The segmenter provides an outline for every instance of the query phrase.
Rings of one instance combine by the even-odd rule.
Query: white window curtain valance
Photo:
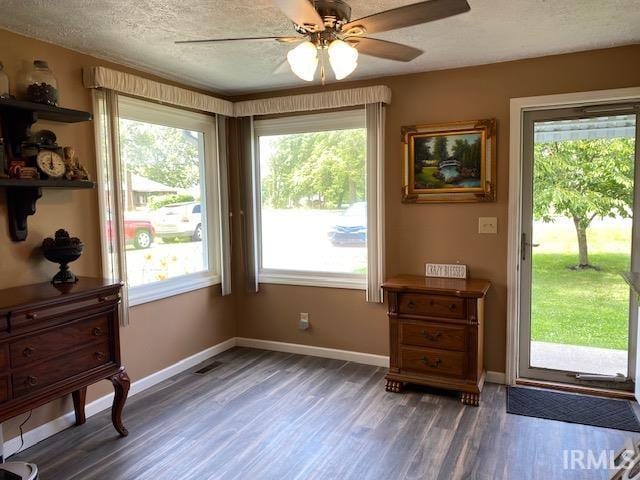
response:
[[[99,66],[83,68],[84,87],[93,89],[100,88],[194,110],[218,114],[230,117],[240,117],[324,110],[373,104],[389,104],[391,100],[391,89],[383,85],[327,91],[318,93],[283,96],[247,101],[233,102],[182,88],[151,80],[135,75]]]
[[[83,68],[83,75],[85,88],[102,88],[121,93],[152,100],[176,106],[200,111],[230,116],[234,116],[234,104],[226,100],[151,80],[131,74],[110,69],[105,67],[95,66]]]
[[[300,112],[306,112],[364,105],[378,103],[387,104],[391,103],[391,89],[386,86],[367,87],[336,90],[311,94],[303,94],[268,98],[256,100],[234,102],[234,113],[236,117],[264,115]]]

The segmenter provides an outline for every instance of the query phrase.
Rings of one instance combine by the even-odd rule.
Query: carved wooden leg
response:
[[[123,367],[117,374],[109,378],[113,384],[115,394],[112,409],[112,422],[116,430],[123,436],[128,436],[128,431],[124,426],[122,420],[122,413],[127,397],[130,385],[130,379]]]
[[[399,393],[401,392],[403,387],[403,383],[399,381],[387,379],[386,382],[385,390],[389,392]]]
[[[466,405],[475,406],[479,406],[480,398],[480,394],[478,393],[461,392],[460,395],[461,402]]]
[[[73,392],[72,393],[76,421],[76,425],[81,425],[86,422],[85,409],[86,396],[87,388],[85,387]]]

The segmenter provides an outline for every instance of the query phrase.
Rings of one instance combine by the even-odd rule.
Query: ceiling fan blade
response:
[[[320,31],[325,29],[323,21],[313,5],[309,0],[273,0],[273,2],[284,14],[296,24],[302,26],[315,26],[315,30]]]
[[[425,52],[410,46],[382,40],[363,37],[348,37],[345,40],[356,48],[359,53],[366,55],[387,59],[405,62],[411,61]]]
[[[245,41],[276,41],[282,43],[295,43],[304,40],[306,37],[301,36],[291,37],[251,37],[237,38],[215,39],[205,39],[189,40],[175,41],[174,44],[187,44],[210,43],[220,43],[224,42]]]
[[[381,32],[425,23],[445,18],[469,11],[470,7],[467,0],[430,0],[385,11],[366,17],[349,22],[342,27],[342,31],[346,32],[356,27],[363,27],[366,33],[372,33]]]

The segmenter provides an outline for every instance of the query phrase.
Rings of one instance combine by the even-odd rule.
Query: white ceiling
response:
[[[233,94],[305,85],[290,72],[273,73],[291,47],[274,42],[213,45],[173,45],[174,40],[183,39],[286,35],[294,33],[290,21],[267,0],[0,0],[0,27],[181,81],[223,93]],[[452,18],[371,36],[415,46],[426,52],[409,64],[361,56],[358,67],[348,80],[482,64],[568,52],[640,43],[640,0],[469,0],[472,11]],[[350,0],[353,19],[411,3],[416,0]]]

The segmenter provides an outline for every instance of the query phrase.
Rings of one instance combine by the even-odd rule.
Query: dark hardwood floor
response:
[[[485,479],[489,480],[558,479],[609,479],[606,470],[568,470],[563,468],[564,450],[618,450],[627,440],[638,437],[630,433],[505,414],[505,387],[490,384],[485,387],[480,408],[463,406],[456,397],[414,389],[398,395],[384,391],[384,369],[341,361],[235,347],[213,359],[221,364],[204,375],[185,372],[129,399],[124,415],[129,437],[119,438],[112,428],[108,410],[89,419],[85,425],[68,429],[11,458],[38,463],[42,480],[223,479]]]

